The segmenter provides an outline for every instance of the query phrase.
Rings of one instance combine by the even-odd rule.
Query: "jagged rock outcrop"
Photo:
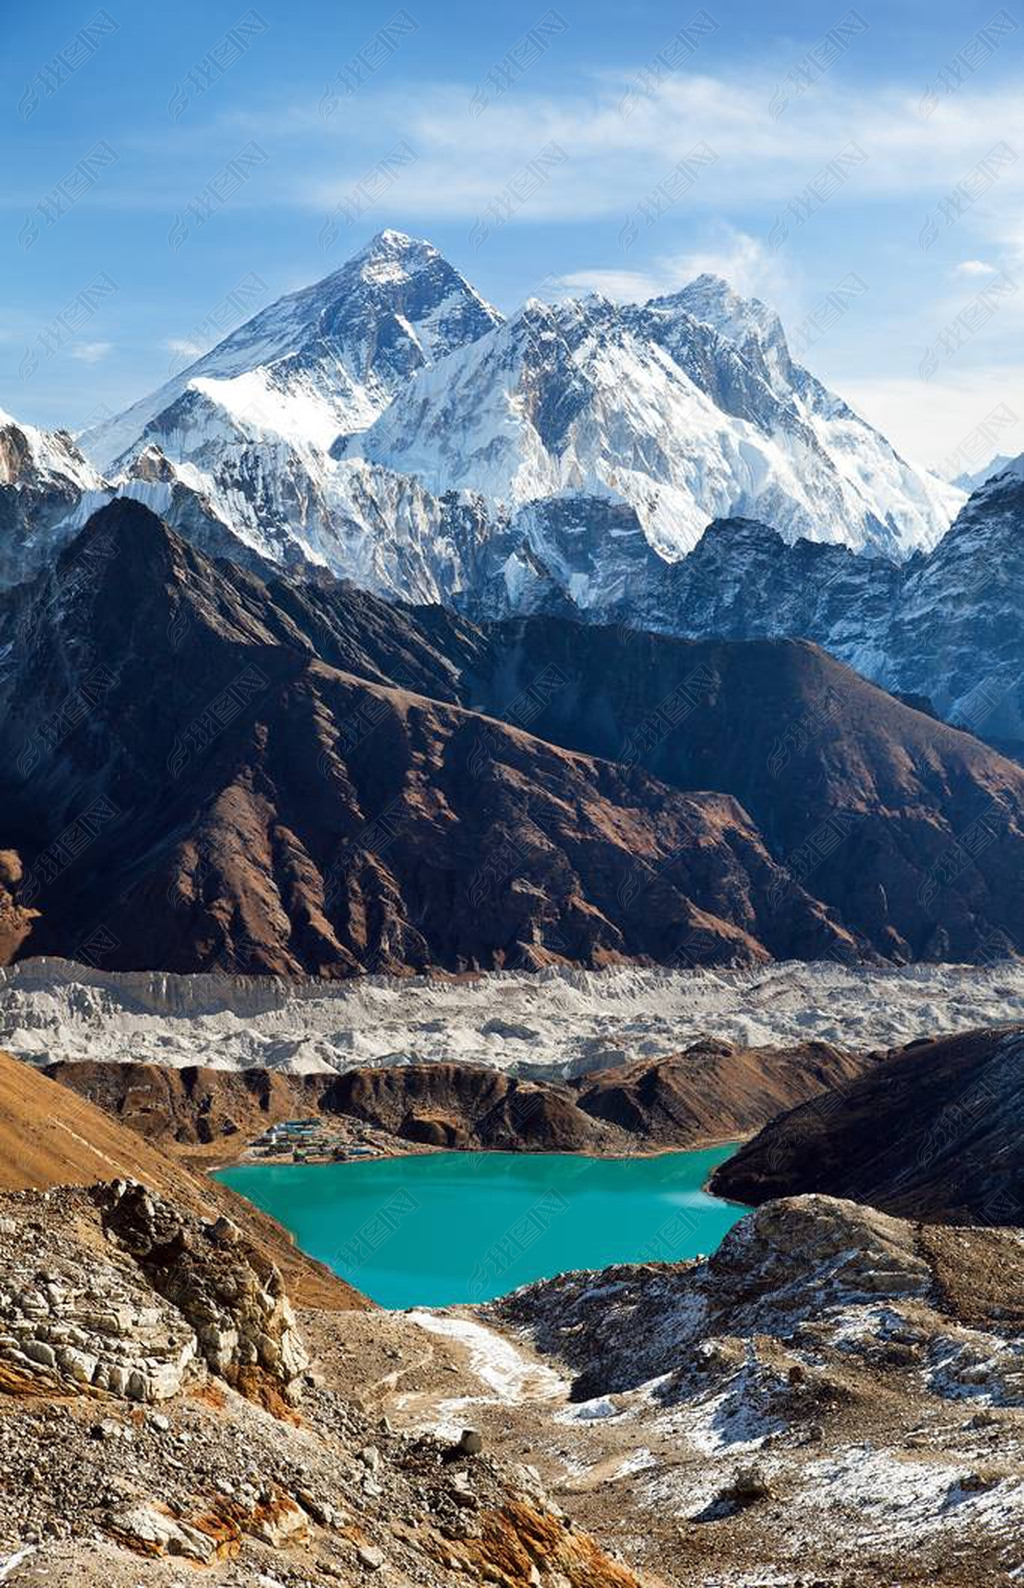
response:
[[[976,1232],[969,1238],[938,1226],[925,1235],[912,1224],[845,1199],[808,1195],[771,1201],[734,1225],[712,1256],[680,1264],[617,1265],[598,1274],[566,1274],[525,1287],[491,1306],[489,1312],[529,1329],[541,1350],[561,1358],[578,1374],[573,1393],[580,1401],[658,1381],[658,1399],[667,1403],[695,1391],[702,1374],[728,1365],[728,1351],[716,1362],[716,1342],[767,1337],[792,1344],[812,1374],[844,1351],[870,1356],[885,1330],[886,1313],[916,1324],[921,1355],[935,1374],[968,1383],[984,1348],[971,1330],[987,1331],[992,1349],[985,1384],[997,1402],[1024,1407],[1024,1362],[1019,1341],[1024,1318],[1024,1271],[1018,1230]]]
[[[226,1216],[207,1222],[174,1208],[137,1183],[118,1180],[97,1185],[90,1193],[65,1189],[37,1194],[35,1220],[28,1213],[4,1220],[0,1233],[3,1281],[0,1290],[0,1369],[9,1388],[23,1382],[26,1394],[37,1377],[54,1386],[64,1383],[142,1403],[164,1402],[179,1393],[204,1363],[211,1373],[256,1396],[276,1390],[289,1404],[298,1399],[302,1376],[308,1364],[279,1270]],[[56,1212],[85,1239],[100,1229],[89,1198],[101,1214],[101,1228],[112,1248],[84,1267],[73,1236],[55,1229]],[[113,1252],[126,1252],[132,1261],[113,1261]]]
[[[81,1387],[100,1398],[102,1392],[143,1404],[164,1401],[179,1393],[195,1372],[198,1342],[191,1324],[172,1303],[155,1293],[143,1277],[99,1250],[85,1266],[75,1240],[55,1227],[56,1214],[67,1224],[88,1219],[84,1192],[41,1193],[33,1205],[0,1219],[0,1392],[31,1396]]]
[[[12,850],[2,850],[0,854],[0,961],[9,962],[30,933],[36,912],[17,903],[15,896],[24,878],[24,870],[19,856]]]
[[[193,1330],[203,1359],[215,1375],[250,1388],[263,1376],[278,1387],[289,1401],[298,1399],[301,1377],[308,1364],[279,1269],[225,1216],[207,1225],[174,1209],[139,1184],[116,1181],[95,1191],[105,1231],[137,1262],[158,1295],[171,1304]]]

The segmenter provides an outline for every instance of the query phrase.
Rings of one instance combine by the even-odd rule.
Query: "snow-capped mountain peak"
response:
[[[779,317],[757,300],[743,300],[718,278],[707,276],[670,296],[624,307],[597,297],[543,305],[532,299],[508,322],[414,376],[375,422],[336,450],[414,479],[437,496],[453,490],[476,491],[499,514],[574,495],[628,504],[650,547],[671,560],[691,551],[710,519],[740,514],[774,523],[788,540],[800,535],[903,556],[937,542],[963,497],[905,463],[882,437],[791,359]]]
[[[428,240],[414,238],[397,230],[386,228],[377,233],[367,244],[347,261],[336,274],[341,275],[356,266],[366,280],[381,280],[407,278],[443,259],[436,248]]]
[[[81,448],[103,468],[116,469],[144,433],[154,440],[153,424],[189,390],[197,390],[210,404],[222,403],[229,427],[243,415],[264,431],[276,429],[293,442],[306,441],[323,448],[338,434],[353,434],[369,425],[414,372],[501,324],[502,316],[427,242],[386,229],[334,273],[271,304],[126,413],[83,434]]]
[[[758,298],[743,298],[721,277],[705,272],[676,292],[651,299],[646,308],[667,317],[681,312],[714,330],[720,339],[734,347],[747,360],[757,366],[775,390],[783,395],[793,387],[797,377],[783,325],[777,313]]]
[[[86,521],[90,514],[110,499],[110,487],[81,453],[67,430],[49,431],[15,419],[0,409],[0,587],[22,581],[35,573],[43,560],[55,557],[60,548]]]
[[[744,298],[722,277],[709,273],[703,273],[675,292],[654,298],[649,302],[654,307],[675,306],[684,310],[703,323],[711,325],[720,335],[741,347],[754,334],[767,343],[785,335],[778,314],[757,298]]]
[[[675,560],[688,554],[712,518],[761,518],[790,542],[800,536],[903,558],[938,541],[964,498],[957,490],[906,463],[882,436],[792,360],[782,323],[772,309],[711,274],[645,304],[617,304],[596,294],[549,305],[533,297],[507,321],[429,242],[384,229],[334,273],[268,306],[130,411],[81,438],[86,453],[183,530],[219,547],[225,537],[264,559],[313,562],[384,592],[419,599],[472,601],[508,568],[560,570],[570,600],[599,610],[611,586],[646,574],[651,557]],[[145,448],[159,452],[159,470],[136,466]]]
[[[1021,461],[1019,457],[1015,459],[1009,455],[1000,453],[992,457],[988,463],[975,471],[965,471],[951,477],[951,483],[970,494],[976,491],[990,480],[1010,469],[1018,469]]]
[[[30,475],[44,479],[60,479],[85,490],[100,490],[103,483],[96,471],[81,453],[69,432],[64,430],[48,431],[16,419],[0,408],[0,483],[10,485],[24,483]]]

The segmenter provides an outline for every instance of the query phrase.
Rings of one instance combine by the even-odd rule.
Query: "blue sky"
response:
[[[0,100],[4,158],[0,226],[0,406],[29,421],[78,427],[101,405],[115,411],[165,379],[171,365],[212,340],[211,319],[230,320],[234,289],[244,282],[252,307],[330,272],[384,225],[428,237],[502,310],[529,296],[595,288],[623,298],[668,291],[708,268],[775,305],[788,326],[811,326],[804,361],[920,461],[937,464],[1000,403],[1009,406],[999,450],[1024,451],[1024,5],[865,4],[606,4],[606,0],[473,4],[412,0],[405,7],[262,0],[256,8],[182,0],[171,9],[85,2],[18,8],[6,17]],[[48,337],[50,356],[25,360]]]

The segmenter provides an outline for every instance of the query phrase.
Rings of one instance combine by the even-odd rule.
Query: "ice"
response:
[[[371,977],[324,983],[207,975],[177,976],[156,972],[108,973],[56,959],[35,959],[0,970],[0,1046],[37,1065],[61,1059],[209,1066],[227,1071],[262,1066],[289,1073],[338,1072],[364,1066],[433,1062],[475,1062],[513,1073],[557,1080],[628,1060],[677,1053],[700,1036],[713,1035],[742,1045],[773,1046],[819,1040],[856,1049],[901,1045],[913,1038],[1024,1020],[1024,965],[1009,963],[995,967],[924,965],[894,969],[847,968],[828,963],[786,962],[751,971],[688,972],[626,967],[599,971],[555,967],[532,975],[497,972],[454,983],[425,977]]]

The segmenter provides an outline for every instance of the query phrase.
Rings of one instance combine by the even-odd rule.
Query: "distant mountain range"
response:
[[[57,953],[110,967],[324,974],[580,963],[751,964],[774,958],[988,959],[1024,946],[1024,911],[1016,881],[1024,864],[1024,770],[877,689],[810,643],[788,640],[689,642],[548,616],[478,624],[438,607],[402,607],[343,584],[259,576],[204,557],[137,502],[119,499],[98,513],[52,567],[0,599],[0,764],[3,768],[0,899],[7,954]]]
[[[1004,472],[1015,460],[1008,454],[997,454],[985,465],[973,472],[963,472],[951,478],[951,483],[958,488],[970,494],[999,474]]]
[[[1020,751],[1024,733],[1024,457],[977,489],[935,550],[901,562],[801,540],[791,546],[765,524],[735,519],[712,524],[690,557],[671,565],[650,563],[645,587],[609,608],[604,620],[692,637],[716,634],[736,639],[792,635],[809,637],[874,681],[927,705],[948,721]],[[535,610],[565,610],[561,591],[548,579],[543,590],[537,580]]]
[[[387,230],[333,275],[268,307],[144,400],[75,440],[0,416],[0,586],[18,583],[46,567],[96,508],[116,493],[142,500],[201,550],[271,578],[283,570],[318,578],[343,577],[389,599],[442,603],[476,621],[544,614],[692,638],[809,637],[874,681],[1016,753],[1024,742],[1024,625],[1019,604],[1024,463],[1000,458],[963,483],[973,496],[905,463],[887,441],[793,360],[778,316],[709,275],[646,305],[617,306],[597,296],[548,306],[533,301],[507,321],[429,244]]]
[[[269,306],[149,397],[74,440],[0,416],[0,586],[21,582],[48,565],[95,508],[116,493],[142,500],[200,549],[270,577],[281,571],[346,578],[391,600],[438,601],[477,621],[542,613],[687,637],[810,637],[872,679],[1009,748],[1024,742],[1024,626],[1019,613],[1022,464],[1002,458],[955,485],[914,469],[878,434],[793,360],[778,316],[707,275],[672,296],[621,307],[597,296],[548,306],[533,302],[507,321],[428,243],[385,231],[331,277]],[[976,489],[967,506],[958,484]]]
[[[550,560],[564,538],[585,531],[606,551],[625,534],[670,561],[690,551],[711,519],[738,514],[763,518],[790,540],[801,535],[901,557],[936,544],[963,498],[957,489],[906,464],[884,438],[791,358],[779,317],[757,300],[742,300],[720,279],[704,275],[673,296],[626,307],[596,296],[554,305],[531,301],[507,322],[429,243],[386,230],[336,273],[266,308],[146,399],[82,436],[81,448],[101,470],[194,537],[227,533],[249,552],[286,565],[303,559],[383,593],[421,600],[448,600],[500,577],[514,590],[524,557]],[[621,575],[616,556],[604,556],[586,581],[576,569],[569,594],[580,607],[601,606]]]

